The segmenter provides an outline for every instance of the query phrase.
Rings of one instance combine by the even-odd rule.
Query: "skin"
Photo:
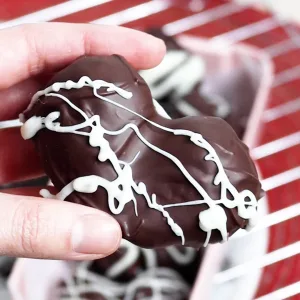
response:
[[[135,67],[139,69],[145,69],[153,67],[160,63],[165,53],[165,46],[162,41],[144,33],[120,27],[83,24],[72,24],[47,23],[43,24],[29,24],[6,29],[0,31],[0,67],[2,76],[0,82],[0,122],[17,118],[20,113],[26,108],[32,95],[44,86],[47,80],[52,73],[64,67],[80,56],[87,55],[119,54],[123,56]],[[0,197],[0,255],[37,258],[62,259],[97,259],[113,253],[119,246],[121,238],[121,231],[117,222],[106,213],[87,207],[75,204],[46,199],[38,197],[38,188],[20,188],[11,190],[1,190]],[[18,181],[36,178],[43,173],[37,154],[31,141],[24,141],[21,137],[19,128],[0,129],[0,144],[0,185]],[[85,245],[84,251],[80,252],[74,250],[73,228],[82,219],[88,219],[88,223],[91,228],[109,228],[109,238],[99,239],[98,245],[89,243]]]

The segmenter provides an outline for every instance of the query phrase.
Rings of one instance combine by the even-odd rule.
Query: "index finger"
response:
[[[1,73],[6,75],[2,77],[0,84],[0,89],[7,88],[30,77],[35,76],[45,71],[52,71],[63,67],[82,55],[103,55],[118,54],[123,56],[135,67],[139,69],[146,69],[156,66],[162,59],[165,52],[165,46],[162,41],[150,35],[134,30],[126,28],[114,26],[86,24],[46,23],[39,24],[28,24],[6,29],[0,31],[0,65]]]

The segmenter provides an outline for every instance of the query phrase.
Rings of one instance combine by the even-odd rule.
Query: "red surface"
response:
[[[213,37],[230,31],[246,25],[251,23],[260,21],[266,18],[266,16],[260,13],[253,9],[249,8],[239,12],[235,13],[225,17],[206,24],[192,29],[185,32],[185,33],[195,35],[207,37]]]
[[[162,12],[157,13],[135,21],[124,24],[123,23],[124,26],[136,29],[146,29],[153,26],[157,27],[161,27],[165,25],[166,24],[194,15],[194,13],[184,8],[180,5],[181,6],[171,7],[169,9]],[[207,1],[207,5],[205,9],[210,9],[218,6],[218,1]]]
[[[286,221],[285,224],[279,224],[274,226],[270,228],[271,234],[278,237],[276,240],[276,238],[270,241],[270,250],[272,251],[280,249],[283,245],[288,247],[288,245],[296,242],[299,240],[300,228],[295,230],[292,230],[294,225],[294,222],[300,222],[300,216],[292,220]]]
[[[272,212],[278,211],[282,209],[292,205],[299,202],[300,188],[300,186],[299,181],[294,181],[289,183],[268,191],[268,195],[270,200],[269,203],[269,207]],[[294,221],[295,227],[299,228],[299,224],[298,224]],[[272,237],[271,241],[273,239],[279,238],[276,236],[272,236]],[[283,162],[279,161],[275,163],[284,163],[284,160]],[[299,238],[300,240],[300,235]]]
[[[269,107],[274,107],[296,98],[299,97],[300,78],[300,74],[299,73],[299,78],[280,85],[273,88],[271,92],[271,100],[269,103]]]
[[[275,264],[269,267],[268,268],[268,272],[265,273],[261,282],[261,288],[259,294],[263,295],[269,293],[269,291],[275,291],[280,288],[282,288],[298,281],[300,277],[300,255],[290,258],[286,259],[283,263],[279,264]],[[287,299],[291,299],[295,300],[300,298],[296,296]]]
[[[266,48],[279,43],[288,39],[290,38],[283,28],[279,27],[267,32],[259,34],[244,40],[243,42],[261,48]]]
[[[64,2],[64,0],[44,0],[30,1],[20,0],[22,1],[16,0],[0,0],[0,20],[4,21],[5,20],[13,19],[21,16],[27,14],[46,8],[60,3]]]
[[[167,23],[173,22],[185,17],[191,16],[192,14],[191,12],[178,7],[172,7],[168,9],[168,10],[154,14],[140,20],[133,21],[122,25],[124,25],[124,26],[136,29],[143,30],[147,29],[147,28],[155,26],[156,27],[160,27]]]
[[[263,127],[262,130],[263,131],[261,139],[261,143],[264,144],[278,139],[279,138],[295,133],[295,128],[299,128],[300,112],[299,110],[295,112],[276,120],[269,122],[268,121],[268,126]],[[298,157],[294,157],[295,160]],[[284,157],[288,158],[287,156]]]
[[[228,32],[271,17],[268,13],[250,8],[242,8],[241,11],[233,13],[221,18],[215,18],[211,21],[204,22],[201,26],[195,26],[186,32],[197,36],[212,37]],[[264,268],[262,279],[257,296],[262,296],[300,280],[300,255],[298,255]],[[297,145],[264,158],[258,161],[263,177],[267,178],[296,167],[300,165],[300,145]],[[183,7],[187,2],[178,0],[173,2],[179,5],[141,19],[136,15],[136,20],[124,25],[131,27],[144,29],[148,26],[160,26],[197,14],[196,23],[203,13],[194,12]],[[276,120],[263,124],[260,133],[260,144],[277,140],[287,135],[300,131],[300,111],[298,110]],[[148,1],[133,0],[116,0],[112,2],[58,19],[67,22],[87,22]],[[3,20],[20,16],[61,2],[57,0],[39,0],[25,1],[13,0],[7,1],[1,0],[0,5],[0,16]],[[269,205],[271,213],[299,202],[300,192],[300,179],[278,187],[268,192]],[[299,217],[274,226],[270,229],[271,235],[269,247],[269,251],[276,250],[300,239]],[[290,39],[285,29],[291,29],[300,36],[300,30],[298,26],[289,23],[285,28],[281,26],[266,32],[258,34],[248,27],[250,35],[244,42],[264,49]],[[299,77],[273,88],[271,92],[268,107],[274,107],[292,100],[300,96],[300,68]],[[300,49],[296,45],[294,50],[284,50],[273,59],[277,74],[300,64]],[[215,7],[226,6],[227,1],[221,0],[209,0],[204,10],[207,14],[212,15]],[[300,299],[300,296],[295,296],[289,299]]]
[[[285,70],[289,69],[295,66],[296,65],[300,65],[300,49],[298,48],[294,49],[292,49],[289,51],[278,56],[274,58],[275,67],[276,67],[275,71],[277,72],[281,72]]]
[[[281,151],[269,156],[263,158],[258,160],[257,162],[261,171],[262,175],[264,178],[268,178],[274,175],[275,174],[279,174],[292,168],[295,167],[295,163],[300,166],[300,145],[296,145],[284,151]],[[274,163],[274,161],[277,162],[282,162],[284,161],[286,163]]]
[[[110,2],[91,8],[72,14],[66,16],[61,18],[55,19],[52,21],[63,22],[74,22],[79,23],[90,22],[105,16],[124,10],[146,2],[148,1],[143,0],[125,0],[117,1],[115,0],[114,2]]]

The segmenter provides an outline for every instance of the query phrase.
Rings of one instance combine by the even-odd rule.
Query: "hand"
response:
[[[154,67],[160,62],[165,52],[165,47],[162,41],[143,33],[125,28],[108,26],[72,24],[47,23],[20,26],[0,31],[0,68],[1,72],[0,89],[0,121],[15,119],[27,106],[32,95],[44,85],[47,77],[52,73],[62,68],[80,56],[85,55],[118,54],[122,55],[137,68],[142,69]],[[117,222],[110,216],[98,210],[80,205],[37,197],[39,189],[32,188],[1,191],[0,196],[0,255],[41,258],[62,259],[95,259],[103,257],[113,252],[118,248],[121,238],[121,231]],[[25,141],[20,137],[20,128],[8,128],[0,130],[0,184],[35,178],[43,174],[37,154],[31,141]]]

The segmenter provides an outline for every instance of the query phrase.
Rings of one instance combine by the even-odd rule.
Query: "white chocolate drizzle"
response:
[[[141,273],[134,279],[127,284],[117,282],[98,274],[91,272],[89,269],[91,262],[82,262],[77,269],[74,280],[72,277],[65,284],[67,285],[59,290],[60,295],[59,300],[86,300],[86,294],[92,294],[99,295],[106,299],[111,299],[116,300],[120,299],[127,300],[141,299],[156,300],[172,300],[181,299],[188,295],[190,288],[176,271],[168,268],[161,268],[149,269]],[[142,289],[146,289],[152,291],[150,296],[141,298],[138,294]]]
[[[110,279],[114,279],[122,274],[129,268],[135,264],[139,259],[142,255],[144,257],[145,265],[145,269],[151,269],[159,267],[157,253],[155,249],[146,249],[138,247],[134,245],[126,240],[122,239],[120,249],[126,250],[123,254],[119,260],[118,260],[107,269],[104,275]],[[171,259],[178,265],[182,265],[182,266],[190,264],[195,258],[198,252],[193,248],[185,247],[180,250],[173,246],[171,246],[164,249],[168,254]]]
[[[154,68],[147,70],[140,71],[140,75],[145,79],[150,88],[153,98],[159,99],[174,91],[177,96],[183,96],[189,93],[194,86],[204,77],[205,71],[205,65],[203,59],[199,58],[198,56],[189,54],[185,51],[179,50],[169,50],[160,64]]]
[[[170,94],[172,95],[170,101],[180,112],[187,116],[194,116],[201,115],[201,111],[199,111],[183,98],[188,95],[196,85],[199,82],[205,79],[206,68],[204,60],[198,55],[194,55],[182,50],[168,50],[162,62],[154,68],[147,70],[140,71],[140,75],[144,78],[150,88],[153,98],[160,99]],[[230,112],[230,105],[224,98],[216,94],[207,93],[201,85],[197,91],[203,98],[206,102],[216,106],[215,116],[225,118]]]
[[[81,300],[85,299],[83,295],[89,293],[93,293],[101,295],[110,299],[118,299],[118,297],[125,297],[125,299],[134,299],[140,288],[150,288],[152,294],[147,299],[156,300],[169,299],[174,300],[174,293],[180,293],[184,295],[188,294],[189,288],[182,278],[172,269],[159,267],[157,253],[155,249],[144,249],[136,246],[126,240],[122,240],[119,248],[125,250],[121,258],[115,262],[102,274],[97,274],[91,271],[90,267],[93,262],[80,262],[76,268],[74,279],[70,279],[66,284],[66,287],[60,290],[60,300]],[[164,249],[169,255],[172,260],[178,265],[187,265],[193,262],[197,254],[196,250],[192,248],[184,248],[180,250],[172,246]],[[145,263],[143,270],[138,271],[137,276],[128,283],[120,283],[114,280],[123,274],[136,263],[138,263],[142,255]],[[169,290],[173,292],[168,296],[162,293]],[[177,286],[172,285],[172,280],[175,280]]]
[[[110,181],[95,175],[85,176],[77,178],[68,184],[56,195],[52,195],[46,190],[41,190],[41,196],[63,200],[73,192],[88,193],[94,193],[100,186],[107,191],[109,209],[114,214],[120,214],[128,202],[133,202],[136,215],[138,215],[138,208],[134,193],[143,196],[150,208],[159,211],[163,216],[174,233],[181,238],[183,246],[185,242],[183,230],[172,218],[166,208],[173,207],[206,204],[209,208],[199,213],[199,227],[208,234],[204,246],[208,244],[213,229],[219,230],[224,241],[228,240],[227,219],[224,209],[220,206],[221,204],[229,209],[237,208],[239,216],[244,219],[255,220],[257,212],[257,201],[253,193],[247,189],[239,193],[228,179],[221,162],[214,148],[204,139],[202,135],[188,130],[167,128],[148,119],[123,105],[98,94],[97,90],[104,87],[109,91],[114,91],[125,99],[129,100],[133,94],[110,83],[100,80],[93,81],[88,77],[84,76],[77,83],[72,81],[55,83],[51,86],[33,96],[31,106],[41,95],[59,98],[83,116],[84,122],[71,126],[61,126],[57,120],[61,114],[57,110],[44,117],[34,116],[27,120],[22,127],[21,132],[24,139],[32,138],[41,128],[61,133],[71,133],[88,137],[91,146],[99,148],[98,160],[110,162],[117,175],[116,180]],[[135,124],[129,123],[119,130],[111,131],[103,127],[99,114],[88,117],[86,113],[72,103],[69,99],[58,93],[61,89],[79,89],[83,87],[89,87],[93,89],[94,96],[104,101],[121,108],[139,117],[153,126],[163,131],[176,135],[186,136],[194,145],[204,149],[209,153],[203,159],[216,163],[217,171],[212,184],[221,186],[220,199],[212,199],[205,190],[191,175],[179,159],[171,154],[150,143],[141,133],[139,129]],[[156,194],[149,195],[146,185],[142,182],[136,183],[133,177],[131,165],[133,162],[129,163],[119,160],[111,148],[109,143],[103,135],[117,136],[131,129],[142,142],[152,150],[162,155],[174,163],[184,176],[197,191],[203,200],[195,200],[172,204],[164,205],[159,204],[156,199]],[[90,132],[84,132],[80,130],[88,127],[92,128]],[[232,199],[228,199],[227,195],[228,191],[232,195]]]

